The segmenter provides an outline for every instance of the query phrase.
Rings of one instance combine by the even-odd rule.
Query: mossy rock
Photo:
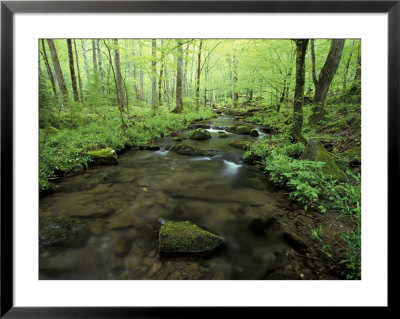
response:
[[[159,234],[159,252],[173,252],[188,253],[209,251],[215,249],[223,243],[223,239],[217,235],[203,229],[187,221],[183,222],[178,222],[168,221],[160,227]]]
[[[115,151],[116,150],[114,150],[110,148],[105,148],[107,149],[96,150],[87,152],[87,154],[91,156],[93,160],[93,164],[96,165],[111,165],[118,164],[118,157]]]
[[[258,131],[256,130],[258,129],[251,129],[249,135],[254,137],[258,137],[259,135]]]
[[[219,131],[218,133],[218,137],[222,138],[226,138],[229,137],[229,134],[225,133],[227,132]]]
[[[215,155],[219,152],[215,150],[203,150],[195,147],[195,146],[183,143],[179,143],[171,147],[170,150],[182,155],[199,156],[213,156]]]
[[[319,141],[314,140],[310,140],[307,145],[305,149],[300,157],[300,160],[307,160],[324,162],[326,164],[322,168],[323,173],[336,179],[340,181],[348,181],[347,175],[338,167],[334,160],[334,156],[325,150]]]
[[[228,128],[227,127],[227,131],[233,133],[241,135],[249,135],[251,130],[248,126],[242,125],[238,125],[240,126],[232,126]]]
[[[359,146],[345,151],[342,155],[346,160],[349,165],[353,167],[356,167],[361,165],[361,147]]]
[[[249,150],[251,145],[251,142],[247,141],[236,141],[236,140],[228,143],[231,147],[244,150]]]
[[[206,129],[200,128],[198,128],[194,130],[189,134],[190,139],[199,140],[205,140],[211,138],[211,134]]]

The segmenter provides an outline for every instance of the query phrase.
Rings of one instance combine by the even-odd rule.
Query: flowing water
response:
[[[271,220],[279,211],[279,201],[285,200],[282,194],[273,189],[262,172],[240,161],[244,151],[228,146],[229,142],[235,140],[255,140],[264,136],[255,137],[232,134],[225,138],[218,137],[218,132],[238,122],[228,117],[220,117],[210,121],[212,138],[204,141],[186,141],[200,148],[218,150],[217,156],[193,156],[181,155],[168,150],[175,142],[170,139],[161,140],[161,151],[129,151],[120,155],[118,166],[99,166],[89,169],[81,175],[63,178],[59,185],[61,190],[40,200],[40,219],[52,218],[67,219],[73,226],[68,228],[71,234],[64,234],[68,240],[61,245],[40,245],[39,279],[260,279],[270,270],[287,264],[285,252],[287,247],[278,228],[271,227],[264,233],[257,233],[248,226],[255,220]],[[196,256],[160,256],[158,249],[158,229],[165,220],[190,221],[225,238],[225,245],[212,254]]]

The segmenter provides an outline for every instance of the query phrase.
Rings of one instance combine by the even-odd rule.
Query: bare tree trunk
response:
[[[53,65],[56,75],[57,82],[62,96],[63,102],[63,104],[67,104],[68,98],[68,91],[65,82],[64,78],[59,61],[56,49],[54,45],[54,43],[52,39],[47,39],[53,64]]]
[[[178,40],[178,45],[177,49],[178,53],[177,60],[177,67],[176,88],[176,108],[172,111],[175,113],[179,113],[183,110],[182,87],[183,70],[182,53],[182,46],[181,41]]]
[[[88,83],[90,84],[90,75],[88,65],[87,57],[86,55],[85,40],[82,39],[81,42],[82,49],[82,53],[84,61],[84,67]]]
[[[84,101],[83,92],[82,82],[81,79],[80,70],[78,54],[77,53],[76,42],[77,41],[73,40],[74,45],[74,49],[76,58],[76,64],[78,75],[78,80],[80,92],[80,97],[81,101]]]
[[[51,83],[54,97],[57,98],[58,96],[55,82],[52,70],[48,61],[44,40],[43,39],[41,40],[42,46],[42,53],[44,60],[47,72]]]
[[[140,78],[140,98],[143,102],[144,98],[144,79],[143,72],[143,68],[141,65],[139,74]],[[139,56],[143,55],[142,54],[142,44],[140,40],[139,41]]]
[[[152,69],[152,103],[154,115],[156,113],[156,109],[158,104],[157,99],[157,81],[156,62],[156,39],[152,39],[152,59],[151,63]]]
[[[233,90],[234,88],[233,97],[233,106],[236,107],[238,106],[238,90],[237,86],[238,78],[238,61],[236,55],[233,55]]]
[[[318,79],[317,81],[316,72],[316,67],[315,56],[315,52],[314,39],[311,39],[311,48],[312,66],[312,77],[315,89],[317,87]]]
[[[101,83],[101,90],[104,97],[105,94],[105,89],[104,82],[103,69],[102,64],[101,53],[100,40],[98,39],[96,40],[97,44],[97,54],[98,60],[99,72]]]
[[[93,76],[96,89],[100,88],[99,87],[98,67],[96,51],[96,45],[95,40],[92,40],[92,48],[93,66]]]
[[[113,40],[114,44],[114,56],[116,76],[117,95],[119,104],[121,110],[124,110],[124,95],[122,85],[122,79],[120,63],[120,58],[118,45],[118,41],[119,40],[115,39]]]
[[[74,67],[74,63],[72,47],[72,43],[71,39],[67,39],[68,54],[69,60],[69,65],[71,77],[72,86],[74,98],[74,101],[79,101],[79,96],[77,87],[75,71]]]
[[[303,40],[294,40],[296,44],[296,81],[293,114],[293,118],[292,137],[294,141],[306,142],[306,141],[302,134],[303,118],[304,89],[305,79],[305,58],[307,46],[309,40],[305,39]]]
[[[315,124],[324,117],[324,109],[326,97],[331,83],[339,65],[342,54],[345,41],[344,39],[332,39],[330,50],[326,60],[320,72],[316,88],[313,104],[313,113],[310,117],[310,122]]]
[[[361,57],[360,48],[358,49],[357,62],[357,66],[355,74],[352,85],[350,91],[352,94],[360,92],[361,86]]]
[[[198,40],[201,42],[199,42],[198,61],[197,69],[196,84],[196,111],[198,111],[200,106],[200,84],[201,66],[201,55],[203,40]]]
[[[183,93],[184,95],[187,94],[187,73],[188,61],[189,43],[186,46],[185,61],[183,73]]]

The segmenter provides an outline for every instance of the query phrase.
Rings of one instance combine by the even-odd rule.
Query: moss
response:
[[[44,134],[45,136],[49,136],[57,134],[60,132],[57,128],[51,127],[47,127],[41,130]]]
[[[192,131],[189,136],[191,139],[198,140],[203,140],[211,138],[211,134],[205,129],[199,128]]]
[[[326,151],[323,147],[319,142],[314,140],[310,140],[300,158],[302,160],[306,159],[308,160],[324,162],[326,164],[322,168],[323,173],[336,179],[340,181],[347,181],[347,175],[339,168],[335,162],[333,155]]]
[[[249,136],[254,136],[255,137],[259,136],[259,134],[257,130],[258,129],[251,129],[249,134],[251,135]]]
[[[224,242],[219,236],[203,229],[187,221],[183,222],[176,222],[168,221],[160,227],[159,234],[159,250],[162,252],[200,252],[214,249]]]
[[[361,147],[359,146],[345,151],[342,155],[350,165],[355,166],[359,166],[361,163]]]
[[[218,137],[223,138],[227,138],[229,135],[226,133],[222,131],[219,131],[218,133]]]
[[[249,135],[250,133],[250,128],[248,126],[242,125],[238,125],[240,126],[232,126],[228,128],[227,127],[227,131],[233,133],[241,135]]]
[[[173,146],[172,146],[170,150],[175,152],[179,154],[185,155],[204,156],[213,156],[215,155],[219,152],[215,150],[205,150],[194,147],[193,145],[189,145],[184,143],[180,143]]]
[[[118,157],[116,153],[113,149],[109,148],[105,148],[107,149],[104,149],[86,152],[88,153],[86,154],[91,156],[95,165],[106,164],[118,164]]]

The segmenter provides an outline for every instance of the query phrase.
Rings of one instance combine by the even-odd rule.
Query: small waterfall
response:
[[[225,160],[222,161],[225,163],[225,168],[223,172],[223,175],[232,176],[236,175],[238,171],[242,165],[238,164],[236,164],[232,162]]]
[[[211,160],[211,157],[195,157],[191,158],[191,161],[206,161]]]

